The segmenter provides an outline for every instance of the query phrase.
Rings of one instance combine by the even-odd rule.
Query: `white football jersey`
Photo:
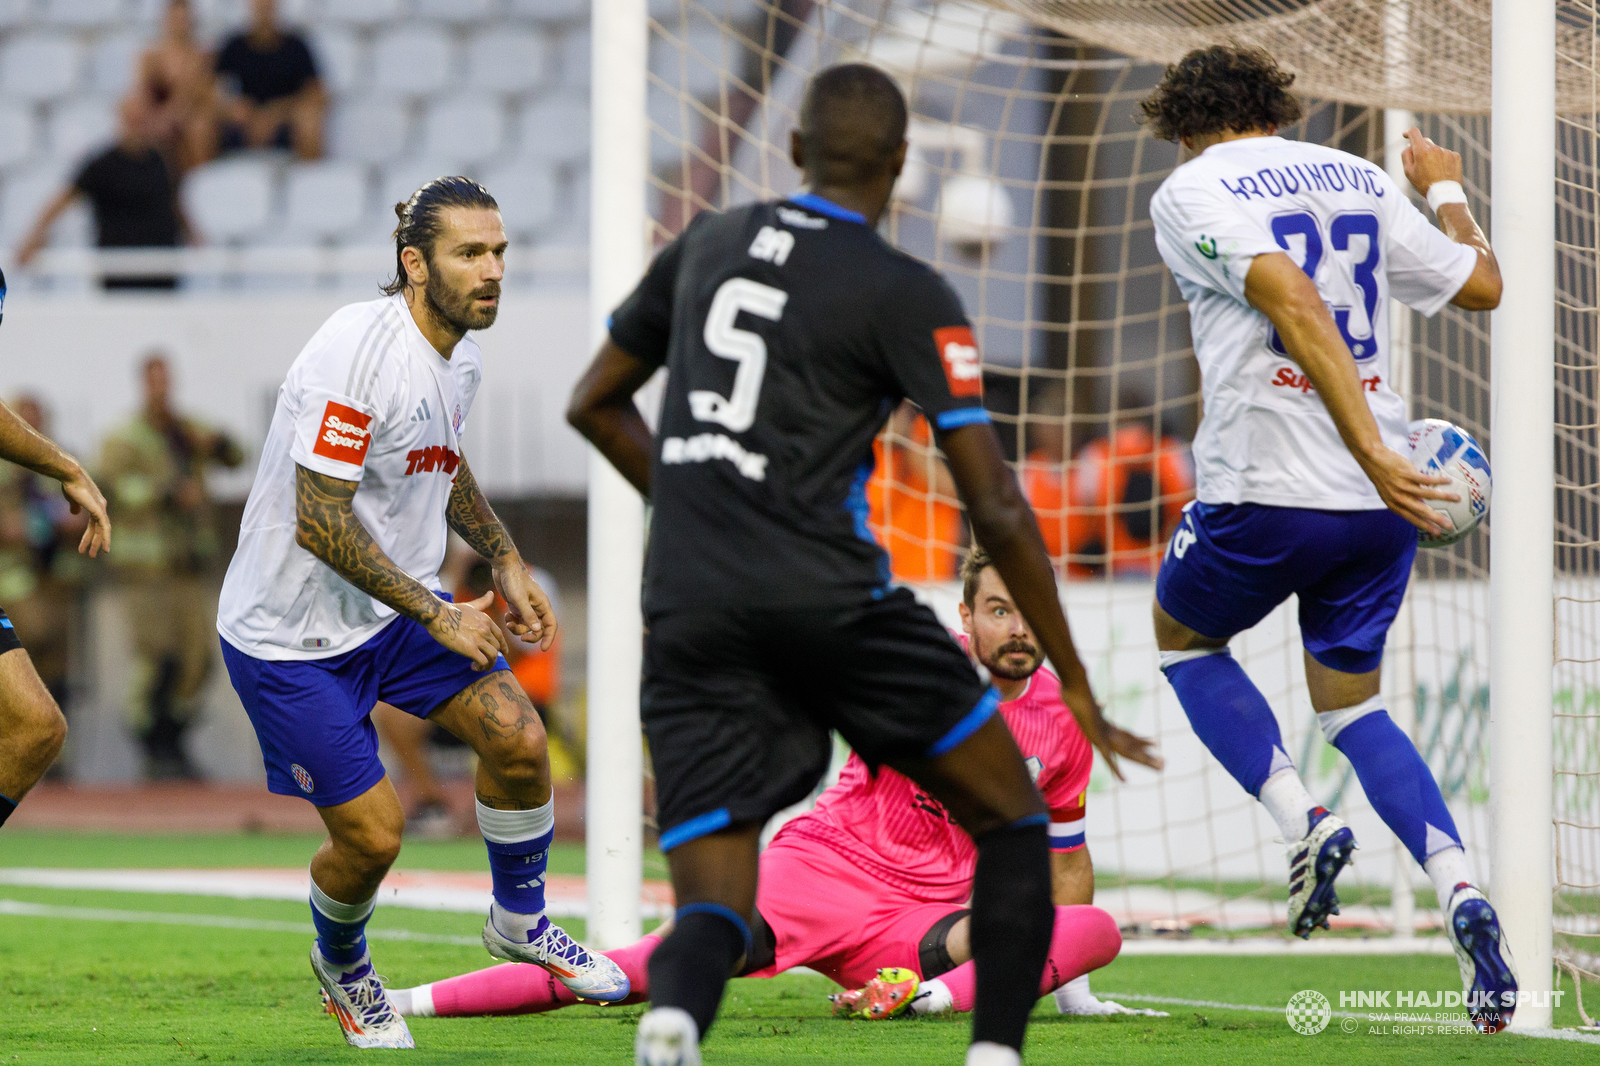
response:
[[[1406,403],[1390,389],[1388,298],[1392,296],[1429,317],[1436,313],[1457,293],[1476,267],[1476,251],[1452,241],[1431,223],[1380,167],[1341,150],[1274,137],[1246,138],[1214,145],[1167,177],[1150,202],[1158,247],[1190,308],[1192,341],[1201,372],[1204,414],[1193,445],[1198,499],[1212,504],[1243,503],[1335,510],[1379,509],[1385,505],[1344,444],[1325,407],[1264,316],[1246,303],[1245,279],[1255,256],[1284,251],[1312,278],[1355,357],[1366,396],[1386,444],[1405,452]]]
[[[278,395],[274,415],[242,521],[239,543],[226,575],[219,604],[218,631],[230,644],[256,659],[284,660],[324,658],[356,649],[399,616],[392,609],[360,591],[296,542],[296,466],[358,484],[353,511],[393,563],[432,590],[440,589],[438,574],[447,546],[446,508],[460,460],[460,433],[481,378],[481,352],[469,334],[456,345],[449,360],[441,357],[416,326],[401,295],[340,308],[313,336],[292,365]]]

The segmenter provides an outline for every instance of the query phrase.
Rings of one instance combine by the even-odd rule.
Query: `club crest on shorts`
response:
[[[290,765],[290,771],[298,786],[308,794],[314,791],[314,783],[311,775],[305,768],[296,763]]]

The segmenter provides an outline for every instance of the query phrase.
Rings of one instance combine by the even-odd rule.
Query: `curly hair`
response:
[[[1162,82],[1140,104],[1145,119],[1158,139],[1173,141],[1226,131],[1238,133],[1291,125],[1302,116],[1301,104],[1289,91],[1296,75],[1282,69],[1267,51],[1239,45],[1215,45],[1192,51],[1166,69]]]

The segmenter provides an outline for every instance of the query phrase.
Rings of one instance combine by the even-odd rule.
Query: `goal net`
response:
[[[649,98],[652,238],[665,242],[696,213],[797,191],[787,146],[807,77],[829,64],[862,58],[892,71],[912,101],[911,154],[883,232],[895,244],[937,266],[959,292],[981,340],[987,404],[1033,504],[1060,573],[1071,625],[1111,718],[1159,741],[1168,768],[1158,775],[1130,766],[1124,784],[1097,767],[1088,803],[1099,902],[1137,935],[1190,941],[1284,935],[1285,858],[1275,827],[1200,745],[1159,672],[1149,617],[1154,572],[1193,482],[1187,449],[1202,411],[1185,305],[1156,253],[1147,205],[1180,156],[1136,123],[1137,104],[1169,63],[1194,47],[1227,39],[1262,45],[1297,72],[1307,114],[1286,136],[1325,143],[1390,166],[1410,119],[1465,158],[1467,191],[1478,219],[1489,220],[1489,0],[687,0],[651,0]],[[1593,572],[1600,563],[1600,397],[1596,396],[1595,5],[1560,4],[1559,115],[1558,606],[1556,798],[1558,954],[1569,977],[1596,980],[1600,802],[1600,623]],[[1489,876],[1488,530],[1480,530],[1453,548],[1420,552],[1411,591],[1386,655],[1385,689],[1392,715],[1411,733],[1444,789],[1479,875]],[[1272,703],[1290,750],[1316,796],[1350,820],[1364,846],[1344,887],[1343,928],[1375,937],[1408,937],[1440,925],[1429,885],[1374,813],[1347,763],[1321,738],[1306,693],[1293,605],[1238,638],[1233,650]],[[925,422],[909,407],[895,414],[878,443],[871,520],[899,579],[916,586],[953,625],[957,567],[969,534]],[[1394,314],[1395,378],[1415,417],[1444,417],[1466,428],[1489,448],[1489,318],[1449,308],[1433,319]]]

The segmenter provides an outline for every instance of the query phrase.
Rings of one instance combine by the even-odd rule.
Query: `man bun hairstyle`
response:
[[[1234,44],[1220,44],[1192,51],[1166,69],[1162,81],[1140,104],[1143,115],[1155,138],[1171,141],[1224,132],[1242,133],[1289,126],[1302,117],[1301,103],[1289,92],[1296,75],[1281,68],[1270,54],[1261,49]]]
[[[441,214],[448,208],[484,208],[498,210],[498,203],[483,185],[464,176],[457,175],[435,178],[416,190],[407,201],[395,204],[394,209],[398,222],[394,234],[396,250],[396,272],[393,280],[380,288],[385,295],[392,296],[408,288],[409,280],[401,255],[406,247],[416,247],[430,262],[434,246],[443,229]]]
[[[969,610],[973,609],[977,590],[983,571],[993,566],[992,558],[982,547],[974,545],[964,558],[960,574],[963,584],[963,601]]]

